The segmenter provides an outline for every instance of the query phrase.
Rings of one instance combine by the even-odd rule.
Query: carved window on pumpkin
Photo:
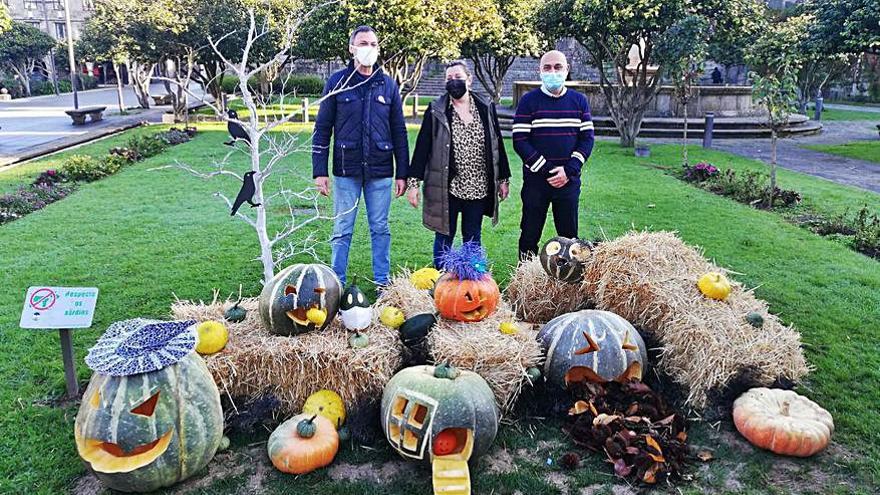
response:
[[[425,449],[430,440],[431,425],[437,408],[438,402],[434,399],[423,394],[408,390],[401,390],[393,400],[391,408],[386,419],[389,440],[395,448],[405,456],[420,459],[424,457]]]

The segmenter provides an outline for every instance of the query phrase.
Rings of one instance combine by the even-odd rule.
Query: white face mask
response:
[[[361,66],[372,67],[377,62],[379,55],[379,47],[363,46],[358,47],[353,47],[355,51],[354,58]]]

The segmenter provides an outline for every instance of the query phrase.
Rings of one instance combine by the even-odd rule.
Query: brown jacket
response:
[[[446,235],[450,233],[449,214],[449,184],[455,173],[451,128],[452,110],[447,93],[430,103],[424,116],[411,161],[408,176],[417,178],[423,181],[423,223],[428,229]],[[492,165],[488,167],[488,198],[485,215],[492,218],[493,225],[497,224],[499,200],[497,193],[500,181],[510,178],[510,169],[494,103],[475,93],[471,93],[484,126],[485,148],[486,152],[485,163]]]

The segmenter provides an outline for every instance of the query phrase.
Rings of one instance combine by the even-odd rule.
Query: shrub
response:
[[[81,89],[88,90],[97,88],[98,84],[98,79],[93,76],[84,74],[80,74],[79,78],[80,84]]]
[[[136,135],[131,137],[127,143],[127,147],[133,151],[136,155],[138,160],[145,159],[156,155],[164,151],[168,145],[156,134],[152,135]]]
[[[62,184],[33,184],[21,187],[14,192],[0,196],[0,224],[8,222],[42,208],[51,203],[66,197],[73,190],[73,186]]]
[[[875,258],[880,258],[880,217],[875,213],[869,213],[867,206],[864,206],[856,215],[854,224],[855,230],[855,234],[853,240],[853,247],[860,252]]]
[[[683,180],[690,182],[703,182],[717,176],[719,172],[718,168],[708,163],[702,162],[692,166],[685,165],[683,168]]]
[[[44,184],[53,185],[63,181],[64,179],[62,175],[57,170],[51,169],[43,172],[34,180],[33,185],[39,185]]]
[[[744,171],[739,174],[730,168],[722,173],[718,172],[704,180],[692,180],[702,187],[716,194],[730,197],[741,203],[757,206],[764,202],[769,192],[769,179],[767,175],[756,171]],[[792,190],[784,190],[777,187],[773,193],[773,206],[789,206],[799,203],[802,199],[799,192]],[[708,168],[704,171],[699,173],[708,173]]]
[[[235,94],[238,90],[239,81],[237,77],[234,76],[224,75],[221,80],[221,86],[224,93],[229,94]]]
[[[170,146],[181,144],[190,141],[192,136],[187,132],[176,128],[172,128],[167,131],[161,133],[157,135],[157,138],[162,140],[166,144]]]
[[[118,156],[122,157],[126,161],[130,163],[134,162],[138,160],[138,156],[136,151],[131,149],[127,147],[114,147],[109,150],[108,154],[111,156]]]
[[[49,95],[54,94],[54,84],[50,81],[33,81],[31,84],[31,92],[33,96],[45,95]]]
[[[111,155],[104,159],[96,159],[90,156],[84,155],[73,155],[65,160],[60,168],[60,172],[66,180],[88,182],[95,181],[111,175],[117,172],[122,167],[123,159],[109,159]]]
[[[0,78],[0,88],[6,88],[8,92],[13,99],[20,98],[24,96],[24,89],[21,85],[16,79],[12,78]]]
[[[313,75],[293,75],[285,82],[285,92],[288,93],[294,92],[298,95],[322,95],[324,87],[324,81],[320,77]],[[278,85],[277,89],[273,83],[273,89],[277,92],[281,91],[281,81],[276,81]]]

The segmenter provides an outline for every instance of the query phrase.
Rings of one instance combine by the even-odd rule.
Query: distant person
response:
[[[713,85],[714,84],[719,85],[723,83],[723,79],[722,74],[718,67],[716,66],[712,72],[711,76]]]
[[[435,233],[433,252],[434,266],[439,269],[441,257],[452,247],[460,217],[462,240],[480,243],[483,215],[492,218],[493,225],[497,223],[499,203],[508,197],[510,170],[494,102],[470,91],[473,79],[464,61],[456,61],[446,65],[446,93],[432,102],[425,113],[409,168],[408,199],[413,208],[419,208],[420,184],[424,180],[423,224]]]
[[[521,258],[537,253],[548,210],[552,204],[554,224],[558,236],[578,237],[578,207],[581,185],[581,171],[592,152],[594,141],[594,127],[587,98],[583,94],[565,87],[564,82],[570,69],[563,53],[554,50],[544,54],[540,62],[541,87],[523,95],[516,109],[512,131],[514,149],[523,161],[522,214],[519,250]]]
[[[361,25],[350,36],[349,51],[353,58],[348,67],[331,75],[324,89],[324,95],[334,94],[321,101],[314,128],[312,160],[314,183],[322,195],[329,196],[331,191],[328,164],[331,148],[333,152],[332,172],[334,177],[333,200],[336,218],[330,241],[332,269],[345,285],[350,247],[361,195],[365,203],[371,238],[374,282],[381,286],[386,285],[389,277],[391,236],[388,221],[392,194],[398,197],[404,194],[409,160],[407,135],[398,85],[378,66],[379,40],[373,28]]]

